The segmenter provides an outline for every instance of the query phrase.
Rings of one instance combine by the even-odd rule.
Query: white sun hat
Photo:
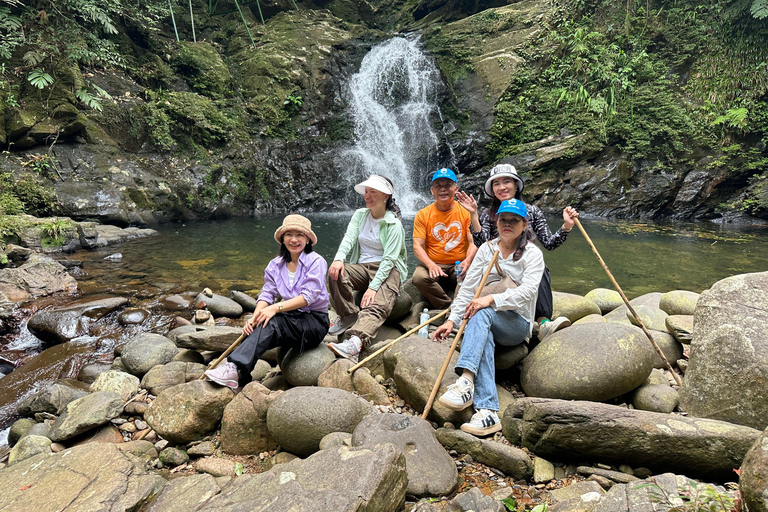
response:
[[[354,190],[363,196],[365,193],[365,188],[371,188],[391,196],[394,192],[393,186],[384,177],[374,174],[364,181],[354,186]]]

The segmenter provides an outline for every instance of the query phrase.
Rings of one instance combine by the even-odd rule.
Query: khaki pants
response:
[[[434,309],[446,309],[451,305],[452,299],[447,292],[453,293],[456,287],[455,265],[447,264],[437,264],[447,276],[434,279],[429,276],[429,271],[424,265],[420,263],[415,268],[412,278],[412,282],[422,295],[426,297]]]
[[[387,278],[376,292],[373,303],[367,307],[362,309],[355,303],[353,292],[359,290],[364,292],[374,277],[380,263],[367,263],[365,264],[345,264],[343,273],[338,280],[328,279],[330,299],[337,314],[341,316],[350,316],[358,313],[358,320],[346,331],[350,335],[357,335],[363,341],[364,347],[375,336],[379,328],[391,312],[400,289],[399,269],[393,268]]]

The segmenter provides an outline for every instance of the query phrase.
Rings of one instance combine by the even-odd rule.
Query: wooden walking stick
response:
[[[350,374],[363,365],[388,349],[399,341],[411,335],[416,332],[421,328],[429,324],[435,320],[442,317],[450,311],[450,307],[410,330],[396,339],[390,342],[349,369],[348,372]]]
[[[214,369],[220,364],[223,359],[224,359],[235,350],[240,343],[247,337],[245,334],[241,334],[238,338],[220,357],[210,364],[206,371]],[[201,380],[205,378],[205,373],[203,373],[198,380]]]
[[[677,384],[682,387],[682,380],[672,368],[669,362],[649,331],[640,318],[630,303],[620,286],[615,279],[580,222],[578,218],[574,218],[575,223],[586,240],[588,244],[602,266],[617,291],[620,295],[628,309],[635,319],[653,346],[653,347],[662,360],[667,370],[671,372]]]
[[[440,386],[440,384],[450,362],[452,356],[467,324],[469,319],[465,317],[462,322],[439,374],[421,417],[426,420]],[[480,295],[493,268],[499,255],[499,250],[495,250],[489,265],[483,276],[481,281],[475,293],[474,298],[477,299]]]

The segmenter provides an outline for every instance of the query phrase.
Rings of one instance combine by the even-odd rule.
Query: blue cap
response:
[[[455,173],[451,169],[445,168],[438,169],[433,175],[432,180],[433,181],[437,180],[435,179],[445,178],[449,179],[457,183],[457,179]]]
[[[506,212],[512,213],[518,215],[524,219],[528,218],[527,217],[527,209],[525,205],[521,200],[516,199],[512,199],[501,202],[497,212],[499,214]]]

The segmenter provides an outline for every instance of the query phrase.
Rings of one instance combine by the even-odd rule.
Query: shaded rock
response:
[[[124,441],[122,432],[114,425],[110,424],[107,424],[100,427],[92,429],[81,435],[75,437],[68,440],[68,445],[73,446],[90,443],[100,443],[123,444]]]
[[[199,351],[189,349],[179,350],[179,352],[174,357],[172,361],[187,362],[202,364],[205,364],[205,359]]]
[[[567,317],[572,323],[585,316],[592,314],[601,314],[601,311],[597,304],[590,300],[579,295],[560,292],[553,292],[553,319],[562,316]]]
[[[649,376],[643,384],[644,385],[651,385],[655,384],[669,386],[668,381],[664,372],[658,369],[653,369]]]
[[[93,383],[98,375],[111,369],[111,365],[106,363],[92,363],[84,366],[80,371],[77,376],[77,380],[87,384]]]
[[[151,394],[156,395],[167,389],[176,385],[197,380],[202,376],[206,368],[203,364],[177,361],[172,361],[166,364],[155,366],[146,373],[142,378],[141,383],[141,387],[148,390]]]
[[[195,307],[199,308],[206,307],[216,317],[224,317],[237,318],[241,316],[243,312],[243,307],[232,299],[216,294],[209,296],[200,293],[194,300]]]
[[[354,364],[349,359],[341,358],[335,361],[325,369],[318,379],[317,385],[320,387],[326,387],[342,389],[351,393],[355,393],[355,388],[352,379],[352,375],[347,372]]]
[[[587,293],[584,297],[594,302],[599,308],[601,312],[600,314],[604,315],[620,306],[625,305],[618,291],[604,288],[595,288]]]
[[[648,330],[664,331],[667,328],[665,322],[668,315],[660,309],[642,305],[633,308]],[[627,315],[627,320],[632,324],[640,327],[640,325],[636,318],[628,310]]]
[[[754,512],[764,512],[768,511],[768,430],[765,430],[754,443],[745,456],[741,466],[741,471],[739,481],[739,489],[749,511]]]
[[[107,372],[101,373],[91,385],[90,392],[105,391],[110,391],[118,394],[125,403],[136,394],[138,393],[140,384],[139,379],[133,375],[122,372],[112,370]]]
[[[161,436],[171,442],[180,444],[199,439],[205,434],[215,429],[221,421],[225,407],[235,397],[229,388],[220,386],[207,381],[196,380],[191,382],[177,385],[160,392],[154,402],[150,404],[144,416],[145,421]]]
[[[96,426],[102,425],[121,414],[123,410],[123,400],[117,393],[106,391],[98,391],[73,401],[66,405],[61,415],[54,423],[49,434],[50,439],[54,441],[63,441],[85,432]]]
[[[506,370],[511,368],[526,357],[529,353],[528,344],[522,343],[518,345],[510,347],[502,346],[500,345],[496,347],[495,358],[495,368],[498,370]]]
[[[56,415],[61,414],[68,403],[87,395],[88,391],[73,386],[64,380],[58,380],[47,385],[40,391],[23,400],[17,407],[17,413],[22,416],[32,416],[36,413],[41,412],[47,412]]]
[[[533,462],[533,479],[534,483],[547,483],[555,478],[555,469],[552,463],[540,457],[534,457]]]
[[[361,398],[342,390],[331,388],[299,387],[284,391],[269,407],[267,413],[267,422],[268,428],[274,439],[287,451],[302,456],[310,455],[319,449],[319,442],[327,434],[333,432],[352,432],[357,425],[371,410],[371,406]]]
[[[224,452],[237,455],[248,454],[256,454],[278,448],[278,444],[267,427],[267,411],[270,404],[279,396],[280,392],[272,392],[260,384],[252,382],[245,386],[242,390],[225,408],[221,422],[221,447]]]
[[[124,345],[121,355],[121,359],[122,363],[127,369],[131,373],[138,376],[142,376],[155,366],[165,364],[171,361],[178,351],[178,349],[172,341],[164,336],[151,333],[142,333],[133,337]]]
[[[40,436],[49,437],[52,421],[48,420],[43,422],[37,423],[28,430],[26,434],[29,435],[35,435]]]
[[[376,334],[376,336],[372,338],[371,343],[373,344],[377,343],[381,341],[389,341],[400,337],[403,333],[400,328],[384,324],[379,329]]]
[[[729,478],[733,470],[739,466],[744,455],[760,433],[751,428],[715,420],[687,417],[634,410],[593,402],[522,398],[506,410],[502,418],[503,433],[511,443],[529,449],[538,456],[565,461],[578,461],[593,460],[605,463],[627,464],[647,467],[655,471],[678,470],[686,475],[707,479]]]
[[[294,386],[315,386],[318,382],[318,378],[323,372],[336,358],[336,357],[325,344],[322,343],[315,348],[299,353],[299,351],[292,348],[287,352],[280,365],[281,371],[287,382]]]
[[[236,477],[236,463],[234,460],[215,457],[206,457],[197,460],[194,464],[195,469],[199,472],[209,474],[215,477],[221,477],[223,476]]]
[[[266,376],[272,369],[271,365],[266,361],[259,359],[254,366],[254,368],[251,374],[251,378],[253,382],[259,382],[265,378]]]
[[[160,452],[159,459],[163,464],[171,466],[178,466],[187,463],[190,458],[186,451],[175,447],[167,447]]]
[[[553,503],[568,502],[574,500],[579,500],[582,496],[593,493],[600,496],[604,493],[601,487],[597,482],[591,481],[580,481],[564,487],[547,491],[547,495]],[[589,508],[576,508],[572,510],[589,510]],[[616,512],[622,509],[616,509]]]
[[[725,488],[718,486],[694,482],[687,476],[665,473],[644,481],[638,481],[627,484],[616,484],[606,493],[599,496],[597,502],[587,503],[594,512],[613,512],[617,511],[640,512],[649,509],[649,505],[653,504],[659,510],[670,510],[673,506],[662,497],[667,496],[680,506],[684,506],[678,496],[702,496],[718,494],[725,494]]]
[[[670,365],[674,365],[677,360],[683,358],[683,346],[670,334],[664,331],[650,330],[652,336],[666,358]],[[666,368],[660,356],[654,351],[654,368]]]
[[[490,440],[479,438],[468,433],[457,429],[440,428],[436,432],[438,440],[448,449],[456,450],[457,452],[471,455],[474,460],[495,468],[516,479],[529,479],[533,473],[533,466],[529,456],[518,448]]]
[[[365,363],[362,367],[369,369],[372,375],[386,375],[386,372],[383,361],[383,355],[376,357]],[[386,341],[380,341],[372,343],[366,347],[363,348],[359,356],[360,362],[389,343]]]
[[[666,318],[665,322],[666,330],[674,336],[677,341],[683,344],[691,344],[694,315],[671,315]]]
[[[158,458],[158,453],[156,448],[151,442],[144,440],[138,440],[134,441],[131,441],[116,445],[121,451],[129,453],[137,457],[149,460]]]
[[[27,327],[31,333],[45,342],[54,344],[69,341],[74,338],[88,334],[90,325],[116,309],[128,304],[128,299],[120,297],[115,297],[84,302],[80,302],[61,308],[45,310],[34,314],[28,321]]]
[[[352,446],[352,434],[345,432],[334,432],[328,434],[322,438],[319,444],[320,450],[339,447],[344,446]]]
[[[737,275],[721,280],[701,294],[695,311],[693,336],[688,367],[680,394],[680,406],[692,415],[719,419],[753,427],[762,430],[768,425],[768,395],[765,391],[765,383],[768,378],[768,331],[765,327],[768,323],[768,272]]]
[[[298,457],[294,455],[287,452],[280,452],[271,457],[267,462],[267,469],[270,469],[275,466],[279,464],[284,464],[294,460],[298,459]]]
[[[345,447],[320,451],[305,460],[295,459],[285,464],[281,464],[264,473],[243,475],[235,480],[200,508],[200,512],[234,512],[240,510],[263,512],[270,510],[310,510],[342,512],[366,511],[379,512],[399,510],[404,504],[407,481],[405,458],[401,451],[392,445],[383,445],[368,449],[353,449]]]
[[[146,309],[140,308],[129,308],[119,314],[118,319],[118,323],[125,326],[130,325],[137,325],[141,324],[149,317],[149,313]]]
[[[276,376],[264,379],[261,383],[266,388],[274,391],[285,390],[289,389],[291,387],[282,375],[276,375]]]
[[[369,447],[385,443],[392,443],[405,453],[408,480],[407,493],[418,497],[447,495],[451,493],[458,484],[458,474],[455,463],[437,439],[431,425],[426,421],[418,417],[399,414],[369,414],[355,428],[352,437],[352,447]]]
[[[501,502],[496,500],[489,496],[486,496],[478,487],[473,487],[466,492],[459,494],[448,503],[459,507],[459,510],[466,511],[499,512],[506,512],[506,508]]]
[[[597,475],[611,480],[618,483],[628,483],[640,480],[633,475],[618,471],[608,470],[600,468],[587,466],[577,466],[577,472],[582,475]]]
[[[160,305],[164,308],[168,310],[174,311],[190,309],[191,305],[189,300],[179,295],[172,295],[160,299]]]
[[[603,316],[595,314],[590,314],[576,321],[571,325],[577,325],[589,323],[606,323],[607,321]]]
[[[145,510],[145,512],[188,512],[196,509],[218,493],[221,489],[213,476],[209,474],[193,474],[193,475],[176,478],[168,482]]]
[[[664,311],[669,315],[693,315],[700,295],[692,291],[678,290],[663,293],[659,303],[659,308]]]
[[[355,390],[362,398],[376,405],[390,405],[388,394],[385,388],[380,384],[376,380],[370,373],[367,368],[361,368],[353,373],[352,380]]]
[[[521,383],[526,395],[554,398],[601,401],[616,397],[634,389],[644,382],[653,367],[655,352],[642,331],[636,327],[610,324],[585,324],[573,326],[550,335],[534,349],[524,361],[521,376]]]
[[[255,310],[258,300],[243,292],[234,290],[229,293],[229,298],[240,305],[245,312],[252,312]]]
[[[387,319],[390,322],[397,322],[410,314],[413,303],[411,296],[407,293],[401,291],[396,297],[393,307]]]
[[[219,352],[223,352],[228,348],[239,338],[242,333],[242,329],[240,328],[212,325],[214,326],[190,325],[177,328],[168,333],[168,338],[175,342],[178,347],[187,348],[201,351],[208,350]]]
[[[211,441],[205,441],[190,447],[187,451],[188,455],[198,457],[206,456],[210,456],[214,454],[216,449],[214,445]]]
[[[13,423],[10,428],[7,437],[8,444],[12,446],[21,438],[26,435],[33,426],[37,424],[35,420],[28,418],[21,418]]]
[[[11,450],[9,455],[8,464],[10,466],[39,454],[52,454],[51,447],[52,441],[47,437],[35,435],[26,435],[20,439]]]

